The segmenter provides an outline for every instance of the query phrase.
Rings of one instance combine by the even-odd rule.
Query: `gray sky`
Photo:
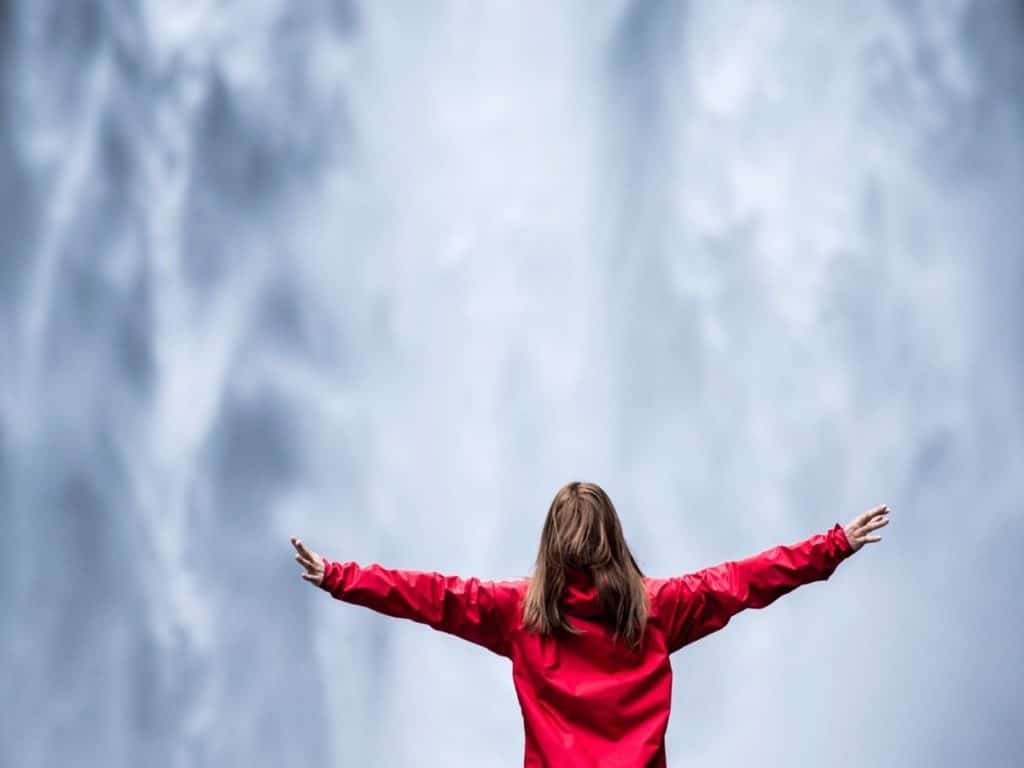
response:
[[[1007,766],[1023,763],[1021,560],[1024,529],[1024,261],[1024,13],[1012,2],[685,2],[446,3],[264,2],[115,3],[13,0],[0,6],[0,333],[0,504],[8,533],[0,570],[1,764],[21,767],[147,765],[520,766],[523,728],[507,662],[452,638],[337,602],[300,581],[287,538],[296,533],[329,558],[495,578],[527,574],[550,498],[569,479],[598,481],[614,499],[641,565],[651,575],[677,574],[801,539],[882,502],[894,509],[883,542],[846,561],[829,581],[804,588],[678,653],[668,757],[677,766]]]

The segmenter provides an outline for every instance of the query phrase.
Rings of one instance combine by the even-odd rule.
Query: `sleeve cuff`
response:
[[[840,553],[843,558],[848,557],[855,552],[847,537],[844,528],[841,524],[837,523],[832,529],[833,536],[839,548]]]
[[[325,570],[321,581],[318,586],[325,591],[334,594],[341,584],[343,580],[343,569],[342,564],[324,558]]]

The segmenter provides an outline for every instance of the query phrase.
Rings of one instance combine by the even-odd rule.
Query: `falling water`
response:
[[[677,765],[1010,766],[1024,761],[1020,584],[1024,525],[1024,266],[1024,13],[1011,1],[837,3],[735,2],[399,3],[13,0],[0,4],[0,505],[7,535],[0,565],[0,764],[7,766],[509,766],[521,764],[522,732],[507,663],[445,636],[336,603],[299,580],[286,537],[295,532],[329,557],[492,577],[527,574],[549,498],[569,478],[598,480],[612,493],[646,572],[676,573],[800,539],[884,501],[895,509],[885,542],[844,565],[828,584],[809,587],[677,655],[670,760]]]

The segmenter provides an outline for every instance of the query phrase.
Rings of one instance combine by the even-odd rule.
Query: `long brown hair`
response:
[[[524,627],[546,636],[562,632],[577,633],[562,612],[560,602],[565,590],[568,570],[579,570],[589,574],[596,588],[604,617],[613,626],[615,637],[622,637],[634,648],[640,644],[648,613],[647,596],[642,573],[626,543],[618,515],[612,502],[603,489],[592,483],[573,481],[562,487],[552,500],[543,529],[535,568],[525,596],[523,617]]]

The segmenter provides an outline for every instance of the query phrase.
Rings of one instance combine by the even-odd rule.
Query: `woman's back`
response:
[[[514,681],[525,724],[525,766],[665,766],[664,738],[669,718],[672,676],[665,633],[656,612],[650,616],[640,647],[632,650],[621,638],[615,638],[603,613],[596,587],[584,577],[568,583],[562,604],[567,618],[581,633],[548,638],[520,627],[509,639]]]

